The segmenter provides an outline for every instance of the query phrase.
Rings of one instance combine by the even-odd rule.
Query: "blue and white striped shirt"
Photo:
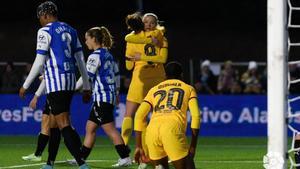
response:
[[[46,56],[46,61],[44,65],[44,77],[46,84],[47,93],[59,91],[70,91],[75,90],[76,81],[75,70],[76,72],[75,65],[76,62],[75,55],[78,52],[82,52],[82,47],[78,38],[76,30],[67,24],[62,22],[53,22],[48,24],[42,28],[38,30],[37,45],[36,53]]]
[[[105,48],[101,48],[96,50],[88,57],[87,64],[87,68],[88,74],[92,80],[93,84],[93,101],[96,102],[104,102],[108,103],[115,104],[116,96],[116,85],[115,74],[118,73],[116,67],[114,59],[110,52]]]

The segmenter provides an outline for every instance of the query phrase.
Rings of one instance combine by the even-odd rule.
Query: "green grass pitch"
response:
[[[195,158],[196,168],[199,169],[263,169],[263,162],[262,160],[267,151],[267,139],[263,137],[238,138],[234,137],[202,137],[200,136],[198,141],[197,152]],[[25,169],[39,169],[43,164],[47,158],[47,147],[43,154],[43,162],[29,162],[21,160],[21,156],[30,154],[35,150],[37,137],[31,136],[0,136],[0,169],[18,168]],[[108,169],[113,168],[110,166],[117,161],[118,156],[112,144],[107,137],[97,137],[96,145],[89,157],[88,164],[94,169]],[[55,166],[56,169],[75,169],[79,167],[67,165],[64,160],[72,158],[62,142],[61,143]],[[134,140],[133,137],[130,146],[132,150],[131,156],[133,156],[134,148]],[[125,168],[132,169],[137,168],[136,164]]]

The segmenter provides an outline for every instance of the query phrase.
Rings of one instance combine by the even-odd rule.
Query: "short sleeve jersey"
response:
[[[117,72],[118,74],[118,69],[115,68],[115,62],[113,57],[109,51],[105,48],[100,48],[96,50],[88,57],[87,66],[87,68],[88,74],[92,80],[93,84],[93,97],[94,101],[99,102],[105,102],[113,104],[115,100],[116,90],[116,81],[115,76]]]

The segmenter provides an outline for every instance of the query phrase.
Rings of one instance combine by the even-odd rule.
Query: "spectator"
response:
[[[234,81],[231,87],[231,89],[230,93],[233,94],[242,94],[242,88],[239,80],[238,79]]]
[[[216,90],[216,83],[217,81],[216,76],[215,76],[210,68],[210,61],[208,60],[206,60],[202,62],[201,67],[200,73],[196,81],[195,85],[196,91],[202,94],[215,94]]]
[[[4,73],[2,75],[1,83],[2,81],[1,88],[1,92],[4,93],[17,93],[20,86],[19,76],[18,75],[12,62],[8,62],[5,67]]]
[[[237,84],[238,80],[238,71],[232,67],[232,62],[229,60],[225,62],[224,65],[223,69],[222,69],[218,79],[218,84],[217,89],[220,94],[229,94],[233,92],[231,91],[234,83]]]
[[[261,78],[257,70],[257,63],[254,61],[250,61],[249,64],[248,69],[241,77],[241,81],[244,88],[243,87],[243,92],[247,94],[260,94],[262,89]]]

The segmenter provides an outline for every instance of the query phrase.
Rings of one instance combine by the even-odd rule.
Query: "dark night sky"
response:
[[[153,12],[157,14],[161,20],[165,21],[167,31],[166,35],[169,41],[169,60],[187,61],[187,58],[201,59],[207,59],[220,62],[230,59],[234,61],[247,61],[251,60],[266,61],[266,40],[267,36],[266,31],[266,7],[267,3],[266,0],[236,0],[222,1],[218,0],[198,1],[145,0],[143,2],[144,12]],[[111,0],[107,1],[99,0],[82,1],[68,0],[56,0],[59,8],[60,20],[68,23],[77,29],[83,44],[84,32],[91,27],[98,26],[104,26],[108,27],[115,38],[115,46],[112,51],[115,56],[121,60],[123,57],[125,44],[123,38],[127,32],[124,20],[126,15],[137,10],[137,4],[135,0]],[[11,0],[5,5],[0,5],[0,62],[7,61],[27,61],[32,62],[35,57],[36,32],[40,26],[36,17],[36,7],[41,1],[23,1]],[[85,49],[86,56],[89,52]]]

